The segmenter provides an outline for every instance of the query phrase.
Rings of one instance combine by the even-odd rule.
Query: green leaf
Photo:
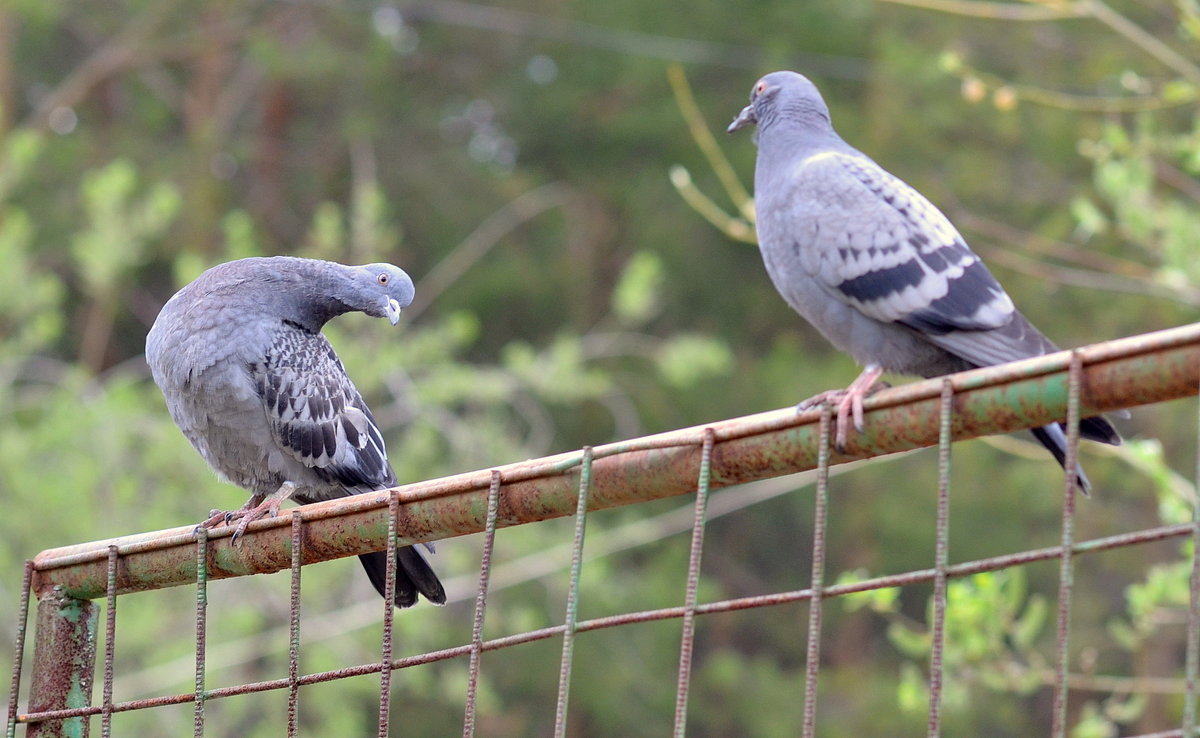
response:
[[[1071,730],[1070,734],[1071,738],[1113,738],[1118,735],[1117,726],[1104,715],[1095,702],[1089,701],[1083,705],[1080,719]]]
[[[59,278],[51,271],[36,269],[32,256],[35,232],[33,221],[25,211],[16,209],[0,210],[0,264],[5,265],[0,271],[0,357],[19,356],[46,348],[60,335],[63,327],[62,303],[65,290]]]
[[[931,642],[928,634],[914,631],[898,623],[891,623],[887,630],[888,638],[898,650],[911,658],[927,658]]]
[[[319,204],[314,212],[312,225],[308,237],[308,247],[306,255],[313,258],[330,259],[335,259],[344,247],[346,235],[341,208],[337,203],[327,201]]]
[[[1014,643],[1018,649],[1024,650],[1032,649],[1045,624],[1049,610],[1048,605],[1044,597],[1036,595],[1030,597],[1023,613],[1018,617],[1013,625],[1011,636]]]
[[[900,678],[897,684],[897,701],[901,711],[912,714],[918,714],[927,710],[929,706],[929,698],[925,678],[919,669],[913,663],[906,663],[901,666]]]
[[[1183,79],[1174,79],[1167,82],[1162,88],[1160,94],[1164,102],[1174,104],[1189,102],[1195,100],[1198,96],[1198,91],[1196,86],[1192,83]]]
[[[232,260],[261,255],[261,250],[257,241],[253,219],[245,210],[237,209],[226,214],[221,223],[225,241],[225,259]]]
[[[1077,223],[1077,227],[1082,237],[1087,238],[1104,233],[1108,227],[1108,220],[1096,204],[1086,197],[1078,196],[1071,201],[1070,210]]]
[[[116,290],[120,280],[129,270],[143,262],[145,243],[162,234],[173,220],[181,205],[181,198],[171,185],[158,182],[141,200],[135,200],[134,195],[137,185],[137,172],[128,160],[117,159],[106,166],[85,174],[80,187],[83,207],[89,224],[71,240],[71,252],[83,283],[92,295],[105,294]]]
[[[850,613],[865,607],[876,613],[889,613],[896,612],[900,588],[891,587],[880,589],[875,589],[847,594],[840,598],[845,609]],[[862,582],[869,578],[868,571],[861,569],[842,572],[838,577],[836,584],[840,586]]]
[[[32,130],[18,130],[9,134],[0,157],[0,202],[4,201],[23,180],[45,148],[45,134]]]
[[[1112,638],[1120,647],[1132,652],[1137,650],[1140,644],[1141,638],[1129,624],[1123,620],[1117,620],[1113,619],[1107,625],[1107,630]]]
[[[724,342],[714,338],[697,334],[681,334],[670,339],[661,348],[655,357],[658,368],[664,379],[675,387],[687,388],[706,378],[728,374],[733,365],[733,355]]]
[[[630,326],[642,325],[657,315],[661,309],[659,297],[663,282],[664,272],[660,257],[651,251],[639,251],[628,261],[612,294],[612,307],[617,318],[623,323]]]

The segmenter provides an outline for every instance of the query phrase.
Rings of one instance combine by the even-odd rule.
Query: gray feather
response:
[[[413,300],[413,285],[408,275],[394,265],[380,264],[352,267],[330,262],[283,257],[245,259],[215,266],[178,292],[164,306],[147,337],[146,358],[170,412],[183,433],[221,478],[246,489],[258,500],[276,491],[286,481],[296,485],[295,499],[302,504],[391,487],[397,482],[378,426],[333,349],[320,331],[327,320],[352,310],[390,319]],[[426,564],[419,571],[407,572],[404,566],[421,558],[415,550],[398,558],[396,603],[412,604],[418,592],[437,603],[446,597]],[[363,558],[373,583],[382,593],[376,558]]]
[[[890,372],[928,377],[1045,354],[1058,349],[1016,310],[1011,299],[943,213],[921,194],[841,139],[832,126],[828,108],[813,83],[795,72],[775,72],[757,81],[748,105],[730,126],[730,132],[756,123],[758,152],[755,174],[755,201],[760,248],[768,274],[785,300],[832,343],[864,365],[877,365]],[[1083,426],[1084,437],[1117,444],[1120,438],[1104,418],[1093,418]],[[1052,439],[1062,434],[1044,433],[1037,437]]]

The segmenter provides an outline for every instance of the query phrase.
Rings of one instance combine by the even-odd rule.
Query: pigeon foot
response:
[[[861,433],[864,428],[863,400],[889,385],[878,380],[884,371],[878,366],[873,364],[865,367],[861,374],[845,389],[825,391],[803,401],[797,405],[796,412],[804,412],[826,404],[830,405],[836,410],[835,441],[834,445],[837,451],[844,453],[849,430],[849,424],[852,417],[855,430]]]
[[[237,526],[231,539],[234,546],[238,545],[249,524],[265,517],[274,517],[278,515],[282,503],[291,497],[296,491],[296,484],[286,480],[277,491],[261,499],[253,497],[242,508],[232,511],[210,510],[210,517],[198,525],[196,529],[203,528],[208,529],[230,525],[237,520]]]

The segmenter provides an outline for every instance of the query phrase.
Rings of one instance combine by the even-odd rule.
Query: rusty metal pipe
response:
[[[816,468],[818,415],[785,409],[595,447],[590,511],[693,492],[706,427],[714,433],[711,486],[717,488]],[[1084,415],[1196,395],[1200,373],[1200,323],[1076,349],[1083,368],[1081,406]],[[42,551],[35,559],[33,585],[40,598],[56,585],[73,597],[89,600],[106,594],[108,546],[119,546],[118,593],[194,583],[197,565],[191,526]],[[1069,351],[953,375],[953,440],[958,440],[1040,426],[1066,417]],[[409,544],[480,532],[484,527],[492,469],[399,486],[398,544]],[[938,444],[942,379],[933,379],[883,391],[866,401],[866,432],[852,435],[845,453],[833,453],[833,464]],[[382,491],[301,507],[303,564],[384,549],[387,535],[389,491]],[[576,506],[580,451],[498,467],[502,482],[497,525],[510,526],[573,514]],[[278,571],[291,566],[290,518],[282,516],[253,523],[237,547],[230,545],[230,528],[210,532],[208,575],[212,579]]]
[[[79,708],[91,705],[95,668],[98,606],[93,602],[68,596],[56,588],[41,598],[37,609],[35,643],[29,703],[29,712],[34,713],[48,710]],[[30,738],[57,738],[69,736],[87,738],[90,725],[89,718],[80,716],[30,723],[26,735]]]

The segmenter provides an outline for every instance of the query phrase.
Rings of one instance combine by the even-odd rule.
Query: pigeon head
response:
[[[353,276],[348,287],[348,294],[342,296],[345,303],[353,310],[359,310],[373,317],[385,317],[394,325],[399,321],[401,309],[410,305],[414,297],[414,285],[408,274],[396,266],[385,263],[375,263],[353,268]]]
[[[362,312],[372,317],[386,318],[394,325],[398,323],[402,309],[411,304],[415,295],[412,279],[401,269],[391,264],[377,263],[358,266],[349,266],[326,261],[288,257],[271,257],[263,261],[265,281],[277,283],[279,309],[291,320],[314,332],[319,332],[323,325],[334,317],[351,312]]]
[[[727,129],[727,133],[732,133],[752,124],[757,125],[759,132],[764,132],[785,121],[788,128],[818,132],[832,132],[829,110],[815,85],[804,76],[790,71],[779,71],[764,76],[755,83],[750,94],[750,102],[735,118]]]

